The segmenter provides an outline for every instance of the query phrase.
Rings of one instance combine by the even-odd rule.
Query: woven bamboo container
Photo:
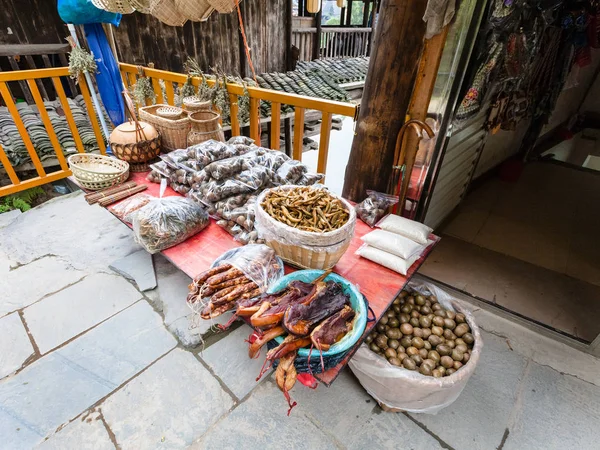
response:
[[[215,9],[211,5],[207,0],[173,0],[176,6],[181,14],[191,21],[200,22],[206,21]]]
[[[150,7],[150,13],[159,20],[164,23],[171,26],[183,26],[187,22],[187,18],[179,10],[174,0],[152,0]]]
[[[194,112],[207,110],[211,110],[212,106],[212,102],[209,100],[205,101],[201,100],[198,96],[191,96],[189,97],[185,97],[182,102],[184,107],[186,111],[190,112]]]
[[[68,161],[71,171],[78,182],[85,188],[91,190],[99,190],[125,182],[129,176],[129,164],[125,161],[101,155],[85,153],[80,153],[69,156]]]
[[[159,108],[169,106],[160,104],[139,108],[139,115],[141,120],[154,126],[160,134],[162,139],[162,145],[164,150],[169,151],[180,149],[187,148],[187,138],[190,131],[190,119],[185,115],[177,119],[170,119],[158,116],[156,112]]]
[[[328,270],[335,266],[347,250],[353,237],[356,221],[356,213],[354,207],[343,198],[338,197],[347,209],[350,216],[347,223],[340,228],[331,232],[319,233],[298,230],[274,219],[260,206],[269,189],[267,189],[257,198],[256,213],[257,230],[267,228],[271,231],[263,236],[265,244],[272,248],[281,259],[293,266],[305,269],[315,269]],[[303,245],[295,245],[292,241],[301,241]],[[284,186],[280,188],[293,188],[297,186]],[[293,235],[293,239],[289,238]]]
[[[236,0],[207,0],[210,4],[217,12],[222,13],[229,13],[233,11],[235,9],[236,5]]]
[[[210,132],[218,130],[219,126],[220,114],[214,111],[208,110],[202,110],[190,113],[189,114],[189,119],[191,122],[191,131],[202,132]]]

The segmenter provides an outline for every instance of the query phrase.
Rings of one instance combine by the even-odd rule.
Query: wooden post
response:
[[[316,60],[320,58],[321,35],[322,27],[321,23],[322,19],[322,6],[318,13],[315,14],[316,20],[316,31],[313,43],[312,56],[312,60]]]
[[[381,11],[375,33],[375,40],[371,55],[367,78],[369,82],[365,85],[356,132],[345,175],[344,197],[357,201],[362,201],[368,188],[385,192],[391,175],[397,134],[404,123],[412,92],[423,44],[425,25],[422,20],[427,2],[426,0],[382,0]]]

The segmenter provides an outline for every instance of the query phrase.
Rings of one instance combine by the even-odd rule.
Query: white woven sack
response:
[[[91,0],[93,5],[100,9],[115,13],[128,14],[133,13],[135,10],[131,5],[128,0]]]

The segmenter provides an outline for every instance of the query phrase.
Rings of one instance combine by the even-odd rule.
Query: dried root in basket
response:
[[[347,223],[349,219],[349,213],[341,200],[331,195],[327,190],[309,187],[298,187],[291,189],[276,189],[266,194],[261,206],[269,215],[278,221],[300,230],[314,232],[326,232],[338,229]]]

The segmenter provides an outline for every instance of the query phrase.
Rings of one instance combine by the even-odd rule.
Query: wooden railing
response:
[[[289,105],[294,107],[294,129],[293,136],[292,157],[297,160],[302,160],[305,110],[313,110],[320,111],[322,115],[317,171],[325,174],[328,154],[332,121],[333,114],[355,118],[357,107],[353,104],[333,101],[253,87],[248,87],[250,102],[250,115],[249,134],[255,141],[260,142],[260,116],[259,111],[260,101],[265,101],[271,103],[271,132],[269,142],[270,149],[280,149],[281,105]],[[186,75],[144,67],[144,75],[151,79],[158,103],[174,104],[175,86],[181,87],[187,79]],[[231,128],[232,136],[241,135],[241,127],[237,117],[238,109],[238,97],[245,94],[243,86],[235,84],[228,84],[231,112]],[[130,88],[135,84],[138,76],[138,67],[130,64],[119,64],[124,83]],[[164,99],[159,80],[165,81],[166,100]],[[196,77],[192,79],[192,84],[197,87],[202,79]],[[215,81],[209,80],[209,84],[213,85]]]
[[[349,57],[368,56],[370,51],[370,41],[372,28],[358,28],[352,27],[348,28],[328,27],[323,27],[321,31],[319,50],[319,58],[330,58]],[[299,59],[303,61],[308,61],[312,60],[312,51],[317,32],[317,28],[300,28],[292,30],[292,42],[299,50]]]
[[[85,150],[81,139],[63,87],[63,81],[68,84],[69,71],[67,67],[56,68],[0,72],[0,95],[11,115],[28,153],[37,176],[26,179],[21,179],[10,162],[1,144],[0,147],[0,162],[9,178],[11,184],[0,186],[0,197],[70,176],[71,172],[69,168],[56,133],[51,122],[38,87],[41,80],[50,81],[59,100],[78,152],[83,153]],[[26,88],[38,110],[40,119],[43,123],[55,153],[60,169],[49,173],[40,160],[33,143],[20,116],[9,85],[13,81]],[[83,77],[79,82],[78,86],[86,105],[88,115],[101,152],[105,154],[105,143],[93,108],[89,89]]]

